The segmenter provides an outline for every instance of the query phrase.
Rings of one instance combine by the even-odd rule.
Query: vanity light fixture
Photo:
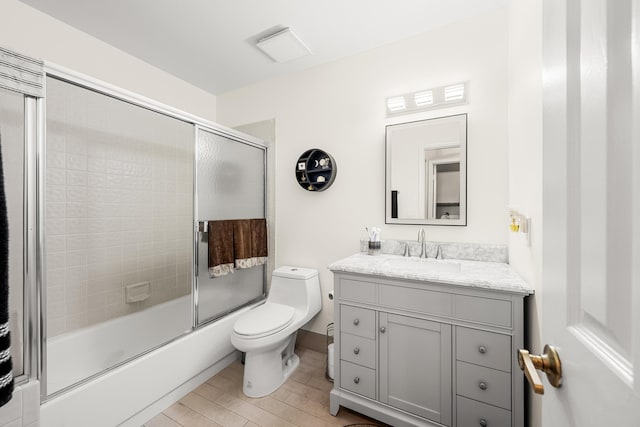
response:
[[[291,28],[286,27],[280,30],[275,33],[262,38],[256,42],[256,46],[275,62],[282,63],[297,59],[310,54],[311,52],[307,46],[294,32]]]
[[[468,94],[468,82],[463,82],[450,85],[442,86],[387,98],[386,102],[387,108],[387,115],[392,116],[402,114],[406,114],[429,109],[442,108],[454,105],[466,103]]]

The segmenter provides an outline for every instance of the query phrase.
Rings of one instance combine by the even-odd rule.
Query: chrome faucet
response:
[[[421,258],[427,258],[426,245],[425,236],[425,232],[424,228],[420,228],[420,230],[418,230],[418,241],[421,245],[421,248],[419,256]]]
[[[437,246],[436,254],[435,258],[439,260],[443,259],[442,250],[440,245]]]
[[[403,246],[403,256],[408,257],[410,256],[410,252],[409,245],[407,242],[402,242]]]

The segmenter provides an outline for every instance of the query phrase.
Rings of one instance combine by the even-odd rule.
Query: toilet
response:
[[[246,396],[254,398],[266,396],[279,388],[295,370],[299,364],[299,358],[294,352],[297,331],[321,310],[321,301],[318,271],[314,269],[284,266],[273,271],[270,290],[265,303],[240,316],[234,325],[231,341],[236,349],[246,353],[243,380],[243,391]]]

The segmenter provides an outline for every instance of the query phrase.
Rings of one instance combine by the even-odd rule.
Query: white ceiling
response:
[[[312,67],[422,33],[434,28],[484,12],[505,6],[509,0],[106,0],[21,0],[22,2],[75,27],[213,94],[219,94],[263,80]],[[255,47],[254,42],[281,27],[291,27],[312,51],[311,55],[285,63],[275,63]]]

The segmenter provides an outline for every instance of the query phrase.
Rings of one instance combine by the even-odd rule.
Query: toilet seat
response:
[[[259,338],[273,334],[283,329],[292,323],[295,311],[294,307],[280,304],[267,302],[243,315],[236,322],[234,326],[234,332],[244,338]]]

